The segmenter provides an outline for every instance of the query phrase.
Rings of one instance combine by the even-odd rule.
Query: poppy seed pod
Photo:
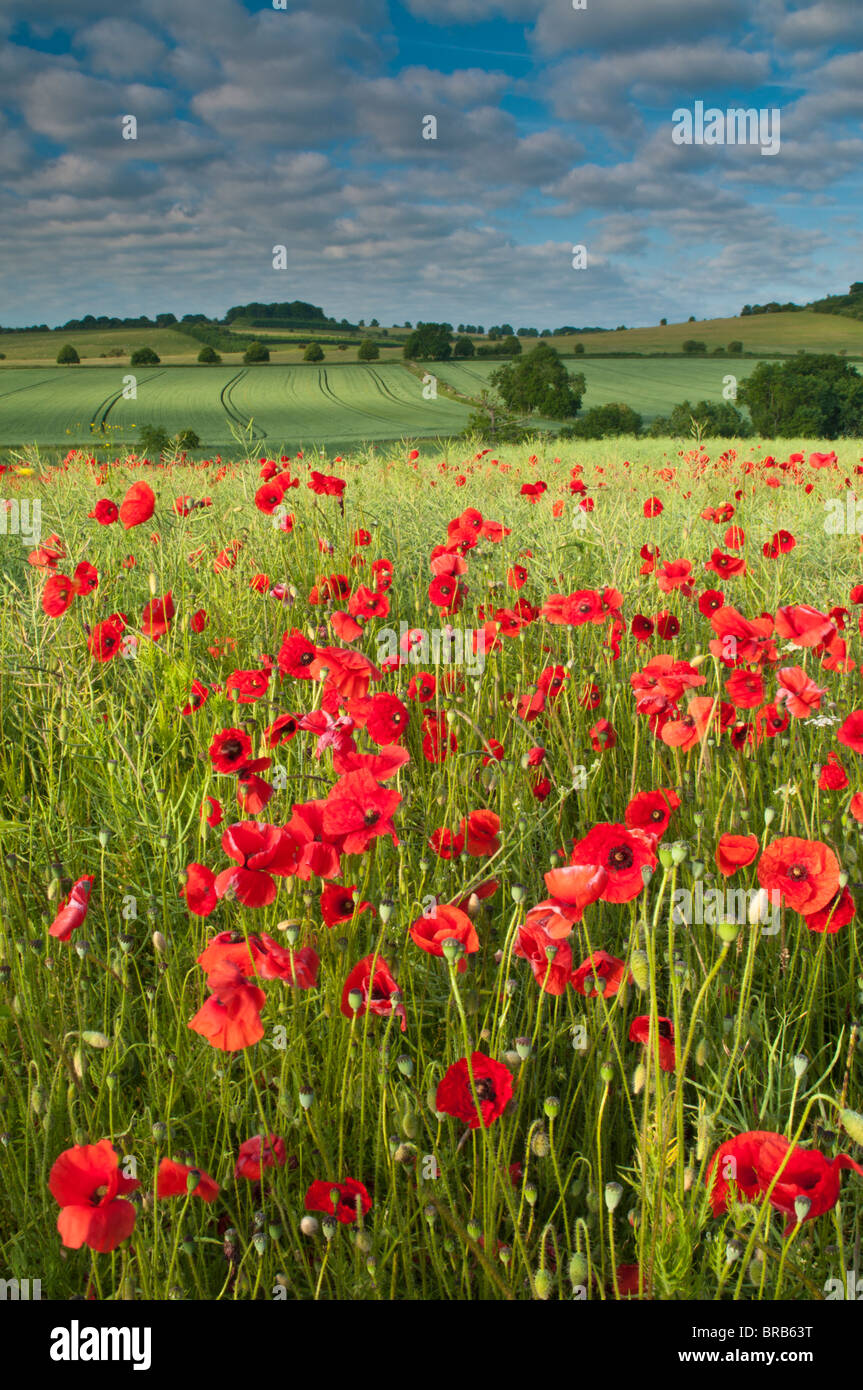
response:
[[[863,1145],[863,1115],[850,1109],[840,1111],[840,1122],[851,1139],[859,1145]]]

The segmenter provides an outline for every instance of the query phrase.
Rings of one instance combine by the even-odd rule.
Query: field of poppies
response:
[[[352,454],[192,460],[19,453],[0,466],[0,1278],[41,1281],[42,1298],[282,1300],[804,1300],[852,1298],[863,1273],[863,1087],[860,827],[863,822],[863,549],[854,496],[863,476],[860,445],[649,442],[421,453],[405,443]]]

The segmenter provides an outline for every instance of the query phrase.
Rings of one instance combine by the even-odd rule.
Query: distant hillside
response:
[[[765,314],[811,312],[863,319],[863,282],[855,282],[850,287],[847,295],[830,295],[805,305],[798,305],[792,302],[781,304],[775,301],[762,305],[745,305],[741,312],[741,318]]]

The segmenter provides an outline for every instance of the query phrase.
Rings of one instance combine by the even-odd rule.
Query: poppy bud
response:
[[[623,1190],[622,1185],[616,1182],[608,1182],[605,1186],[605,1204],[609,1213],[613,1213],[620,1201],[623,1194]]]
[[[92,1031],[86,1031],[81,1034],[82,1040],[89,1046],[101,1050],[109,1047],[111,1041],[107,1036],[100,1032]]]
[[[792,1064],[796,1080],[801,1080],[804,1076],[808,1068],[808,1060],[805,1056],[798,1054],[792,1060]]]
[[[300,1220],[300,1229],[303,1235],[308,1237],[312,1237],[316,1235],[319,1229],[319,1222],[314,1216],[306,1215]]]
[[[802,1224],[808,1215],[812,1204],[811,1198],[805,1195],[801,1194],[795,1198],[794,1205],[795,1213],[798,1224]]]
[[[742,1250],[739,1240],[733,1239],[726,1244],[726,1261],[730,1264],[740,1257]]]
[[[646,1068],[643,1063],[639,1063],[634,1070],[632,1080],[632,1090],[634,1095],[639,1095],[643,1089],[646,1081]]]
[[[764,809],[763,817],[765,826],[769,827],[775,819],[775,811],[771,806]]]
[[[326,1215],[322,1220],[321,1227],[325,1239],[329,1242],[335,1235],[337,1231],[337,1224],[336,1220]]]
[[[507,1245],[502,1245],[498,1252],[498,1257],[504,1265],[508,1264],[512,1255],[512,1251],[511,1247]]]
[[[103,849],[107,847],[111,837],[111,829],[104,827],[98,831],[98,840],[100,845]]]
[[[568,1269],[568,1277],[573,1285],[581,1285],[585,1283],[588,1275],[588,1262],[584,1255],[580,1252],[575,1252],[570,1257]]]
[[[391,918],[394,908],[393,898],[387,897],[381,900],[379,907],[379,915],[383,924],[387,925]]]
[[[600,1075],[602,1080],[606,1085],[610,1084],[614,1076],[614,1069],[612,1064],[608,1062],[601,1064],[600,1071]]]
[[[644,951],[638,950],[633,952],[630,958],[630,970],[638,988],[644,990],[648,987],[650,978],[648,956]]]
[[[463,943],[454,938],[447,938],[442,945],[442,949],[444,957],[449,964],[455,964],[465,953]]]
[[[534,1284],[537,1297],[542,1300],[548,1300],[553,1286],[552,1276],[546,1270],[541,1268],[536,1273],[534,1277]]]
[[[363,995],[361,991],[354,989],[348,992],[348,1006],[355,1015],[363,1005]]]
[[[525,899],[525,889],[523,885],[519,883],[511,885],[510,892],[512,899],[516,904],[520,904]]]
[[[525,1061],[531,1056],[532,1048],[531,1040],[526,1037],[518,1037],[515,1041],[515,1046],[518,1057],[521,1061]]]
[[[82,1053],[80,1047],[73,1053],[73,1068],[79,1080],[83,1080],[87,1071],[87,1063]],[[36,1113],[40,1113],[37,1108]]]
[[[477,916],[481,909],[481,901],[474,891],[470,893],[466,907],[467,914],[473,919]]]
[[[560,1101],[558,1097],[554,1096],[546,1097],[544,1104],[544,1111],[547,1117],[551,1119],[556,1118],[560,1110]]]
[[[306,1110],[310,1109],[314,1100],[314,1093],[312,1089],[308,1084],[300,1088],[299,1093],[299,1098],[301,1106]]]
[[[717,931],[721,941],[727,945],[732,944],[737,938],[739,929],[736,923],[729,921],[722,921],[718,926]]]
[[[166,1139],[168,1134],[168,1129],[166,1123],[162,1121],[155,1121],[151,1128],[151,1133],[154,1140],[158,1143]]]
[[[157,930],[152,933],[152,943],[154,948],[158,954],[163,955],[167,954],[167,943],[165,937],[160,931]]]
[[[468,1237],[474,1242],[478,1242],[482,1233],[480,1224],[473,1218],[468,1221],[466,1228]]]
[[[844,889],[847,885],[849,881],[849,875],[847,871],[841,870],[838,876],[838,884],[840,889]]]
[[[538,1190],[535,1184],[528,1182],[524,1185],[523,1192],[524,1200],[532,1207],[536,1203],[538,1196]]]
[[[544,1130],[540,1128],[534,1132],[531,1142],[531,1147],[532,1151],[537,1158],[546,1158],[550,1152],[550,1145],[548,1136]]]
[[[696,1048],[695,1057],[696,1065],[700,1067],[705,1065],[708,1055],[708,1048],[706,1040],[702,1038],[699,1041]]]
[[[434,1204],[430,1203],[425,1206],[424,1213],[427,1222],[430,1227],[434,1225],[437,1219],[437,1210]]]
[[[850,1109],[840,1111],[840,1121],[843,1127],[853,1141],[858,1144],[863,1145],[863,1115]]]
[[[412,1076],[414,1069],[414,1063],[410,1056],[403,1054],[397,1060],[397,1065],[398,1069],[402,1075],[408,1078]]]

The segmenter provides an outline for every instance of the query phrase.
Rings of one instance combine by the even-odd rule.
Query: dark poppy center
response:
[[[381,817],[381,813],[377,810],[371,808],[364,813],[364,824],[369,827],[373,826],[378,823]]]
[[[475,1080],[475,1087],[477,1095],[480,1101],[485,1102],[496,1102],[496,1096],[494,1082],[489,1078],[481,1078]]]
[[[608,859],[609,866],[615,869],[623,869],[630,868],[633,863],[633,853],[630,847],[626,845],[619,845],[610,852]]]
[[[658,822],[664,819],[664,813],[658,808],[654,808],[650,813],[649,819],[653,821]]]
[[[797,882],[802,881],[808,878],[808,869],[805,864],[795,863],[788,868],[788,877],[793,881]]]
[[[237,739],[228,739],[222,746],[222,751],[223,755],[232,760],[240,756],[243,750],[241,742]]]
[[[314,653],[310,651],[304,651],[299,660],[299,664],[302,666],[309,666],[312,662],[314,658]]]
[[[659,1020],[658,1025],[659,1036],[666,1040],[671,1040],[672,1036],[672,1024],[667,1020]]]

